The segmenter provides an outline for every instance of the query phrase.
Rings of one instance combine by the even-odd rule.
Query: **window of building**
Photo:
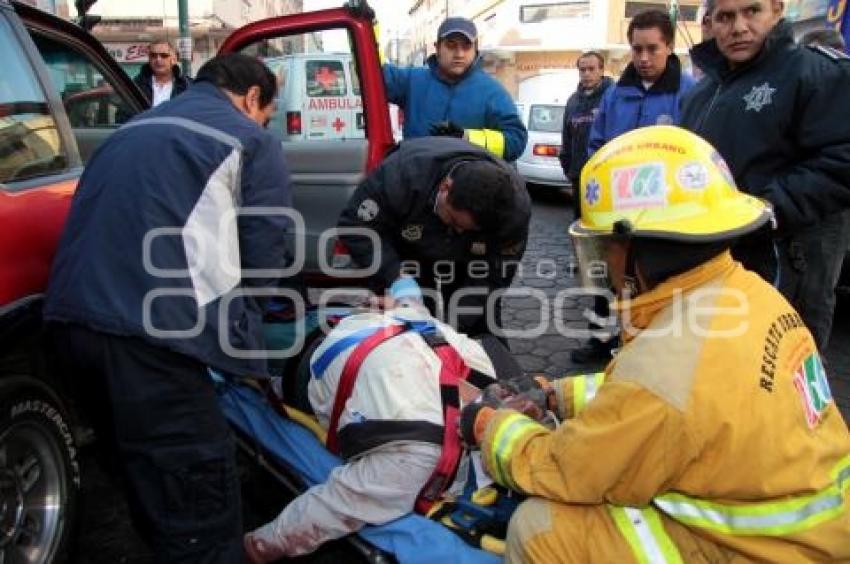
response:
[[[564,19],[585,17],[589,17],[590,13],[590,3],[586,0],[574,0],[574,1],[555,3],[557,4],[531,4],[520,6],[520,23],[538,23],[555,19]]]
[[[658,9],[666,12],[670,11],[668,5],[664,2],[634,1],[627,1],[625,4],[625,18],[632,18],[639,13],[651,9]],[[682,21],[696,21],[697,16],[698,6],[694,5],[679,4],[679,19]]]
[[[62,171],[66,166],[67,161],[53,116],[32,69],[17,42],[7,21],[0,18],[0,52],[4,53],[3,62],[3,72],[0,76],[0,183],[4,183],[29,179]]]

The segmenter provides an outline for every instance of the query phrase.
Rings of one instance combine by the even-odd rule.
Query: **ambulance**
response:
[[[277,75],[279,86],[276,112],[269,125],[269,129],[285,141],[365,139],[365,125],[359,80],[351,53],[323,53],[302,53],[264,59],[265,64]]]

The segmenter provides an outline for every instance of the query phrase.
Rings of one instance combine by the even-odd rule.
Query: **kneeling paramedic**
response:
[[[508,529],[507,560],[513,562],[634,562],[845,561],[850,559],[850,435],[831,395],[816,345],[800,317],[774,288],[730,258],[733,241],[770,221],[770,207],[735,189],[714,149],[699,137],[673,126],[655,126],[629,132],[604,146],[583,168],[580,190],[582,215],[570,228],[582,266],[604,260],[619,299],[616,305],[624,322],[622,349],[598,377],[564,379],[551,383],[547,403],[568,420],[553,432],[513,411],[472,405],[463,409],[461,427],[466,441],[481,446],[483,462],[496,481],[531,496],[515,511]]]
[[[312,552],[323,543],[355,532],[367,524],[383,524],[416,510],[426,514],[432,503],[447,490],[460,493],[468,473],[468,458],[464,454],[457,426],[461,398],[473,399],[497,377],[523,378],[519,367],[501,343],[491,336],[477,342],[433,319],[421,304],[357,314],[341,319],[310,356],[309,401],[322,427],[328,431],[326,445],[347,462],[333,471],[325,483],[314,486],[290,503],[276,519],[245,536],[246,551],[253,562],[266,562]],[[416,284],[405,277],[392,288]]]

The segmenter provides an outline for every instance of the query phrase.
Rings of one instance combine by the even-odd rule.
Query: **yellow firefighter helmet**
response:
[[[582,170],[580,188],[576,196],[580,198],[581,218],[570,227],[573,236],[623,232],[635,237],[645,237],[687,242],[709,242],[732,238],[753,231],[766,223],[772,215],[769,205],[758,199],[738,191],[727,165],[717,151],[702,138],[684,129],[672,126],[651,126],[630,131],[612,140],[595,153]]]

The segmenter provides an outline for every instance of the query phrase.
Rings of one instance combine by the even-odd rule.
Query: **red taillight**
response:
[[[297,111],[286,112],[287,133],[291,135],[296,134],[301,134],[302,130],[302,126],[301,113]]]
[[[538,156],[553,157],[557,157],[560,150],[560,145],[540,144],[535,144],[533,147],[533,155]]]

